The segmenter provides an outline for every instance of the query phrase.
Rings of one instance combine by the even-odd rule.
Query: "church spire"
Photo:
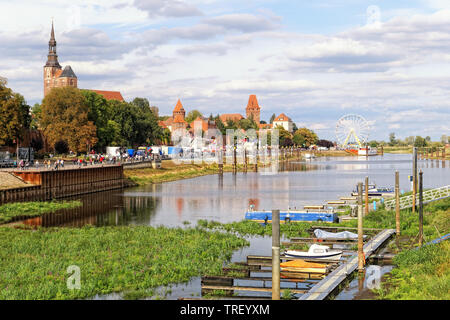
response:
[[[60,69],[63,68],[59,65],[58,58],[58,57],[56,53],[56,43],[54,31],[54,27],[53,20],[52,21],[52,25],[50,38],[49,45],[48,59],[46,65],[44,66],[49,67],[56,67]]]

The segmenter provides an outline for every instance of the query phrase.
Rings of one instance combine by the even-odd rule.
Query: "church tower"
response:
[[[260,123],[260,107],[257,100],[256,95],[250,95],[248,103],[246,110],[246,118],[249,119],[252,117],[255,122],[259,125]]]
[[[58,56],[56,52],[56,42],[55,38],[53,22],[52,23],[49,45],[48,58],[46,63],[44,67],[44,97],[49,93],[52,88],[57,87],[67,87],[65,86],[77,87],[77,78],[70,66],[66,66],[63,71],[62,68],[58,61]]]

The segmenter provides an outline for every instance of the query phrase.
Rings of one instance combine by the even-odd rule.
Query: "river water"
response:
[[[199,219],[213,220],[225,223],[242,220],[249,205],[254,205],[256,209],[264,210],[298,208],[308,205],[324,204],[328,200],[337,200],[343,196],[349,196],[358,182],[363,182],[365,177],[369,175],[369,181],[380,187],[393,187],[396,169],[400,174],[400,189],[405,192],[412,190],[408,176],[412,174],[412,156],[408,154],[385,154],[384,156],[366,157],[324,157],[303,161],[293,161],[285,166],[281,166],[281,171],[272,175],[252,172],[235,174],[226,173],[222,177],[214,175],[138,187],[117,191],[103,192],[82,197],[83,207],[65,211],[60,214],[52,214],[42,217],[42,225],[47,226],[81,226],[87,224],[99,226],[114,225],[163,225],[171,227],[194,226]],[[450,184],[450,162],[439,160],[419,160],[418,169],[424,172],[424,188],[432,188]],[[271,238],[251,237],[250,246],[237,251],[233,256],[232,261],[245,261],[247,255],[271,255]],[[166,294],[166,298],[199,296],[200,288],[200,278],[194,278],[187,284],[172,286],[171,293]],[[114,294],[96,298],[106,298],[111,299],[121,297]]]

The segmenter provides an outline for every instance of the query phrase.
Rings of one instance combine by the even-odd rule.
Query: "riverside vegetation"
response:
[[[139,226],[115,227],[104,227],[96,228],[88,226],[81,228],[54,228],[31,230],[0,227],[0,269],[2,273],[0,279],[0,299],[73,299],[88,298],[97,295],[121,292],[126,297],[135,298],[150,297],[155,294],[155,288],[175,283],[186,282],[193,277],[208,273],[219,273],[224,261],[230,259],[233,251],[249,244],[246,240],[233,235],[220,232],[210,232],[197,228],[174,228]],[[79,266],[81,273],[81,289],[69,290],[66,283],[69,276],[66,269],[72,265]]]
[[[38,202],[40,201],[32,202],[25,202],[11,203],[5,204],[0,206],[0,224],[9,222],[24,217],[31,217],[38,216],[43,214],[57,211],[63,209],[69,209],[78,207],[82,206],[81,201],[77,200],[72,201],[56,201]]]

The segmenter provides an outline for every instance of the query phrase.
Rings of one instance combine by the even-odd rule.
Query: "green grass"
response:
[[[20,202],[5,204],[0,206],[0,224],[10,222],[16,218],[23,217],[29,217],[38,216],[46,213],[53,212],[63,209],[67,209],[74,208],[82,206],[82,202],[77,200],[75,201],[58,201],[36,202]]]
[[[220,273],[224,261],[229,260],[234,250],[240,247],[248,245],[247,241],[239,237],[221,232],[208,232],[198,228],[192,229],[138,226],[110,227],[56,228],[29,230],[0,227],[0,299],[75,299],[92,297],[97,294],[106,294],[114,292],[123,292],[126,298],[136,298],[154,295],[152,288],[188,281],[194,276]],[[66,284],[68,277],[67,268],[72,265],[80,266],[81,272],[81,290],[69,290]]]
[[[416,250],[408,250],[399,254],[394,258],[394,262],[397,266],[386,278],[380,289],[376,291],[381,299],[406,300],[433,300],[437,299],[442,300],[450,300],[450,243],[447,241],[440,244],[434,245],[428,245]]]
[[[227,223],[226,224],[214,221],[200,220],[198,222],[199,226],[207,229],[216,230],[223,230],[227,232],[236,233],[243,236],[255,235],[258,236],[272,236],[272,224],[263,225],[257,222],[249,220],[245,220],[237,222]],[[306,222],[296,222],[294,223],[280,224],[280,235],[290,238],[293,237],[309,237],[310,235],[307,231],[311,226],[313,224]],[[321,225],[321,223],[315,223],[315,225]],[[322,223],[324,225],[328,225],[330,224]]]

